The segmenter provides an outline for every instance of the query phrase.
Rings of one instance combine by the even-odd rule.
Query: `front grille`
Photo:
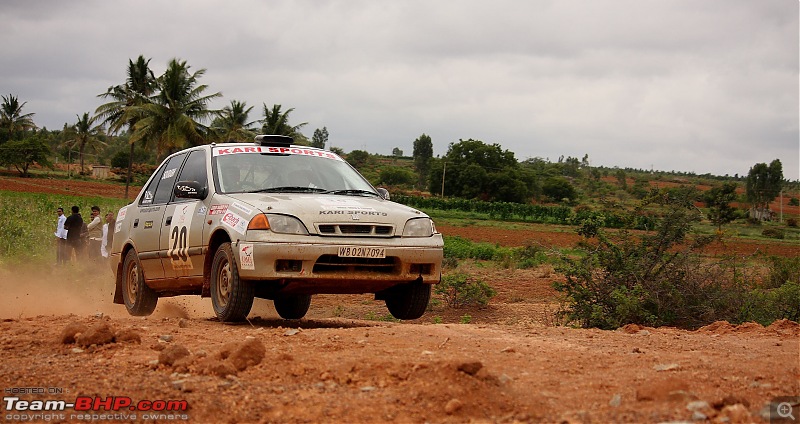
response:
[[[387,274],[396,273],[398,267],[396,258],[392,257],[380,258],[363,258],[341,257],[334,255],[322,255],[316,262],[313,268],[314,273],[325,274],[323,273],[360,272],[376,273]]]
[[[325,236],[365,237],[391,237],[394,232],[393,226],[389,225],[363,224],[318,224],[317,226],[319,234]]]

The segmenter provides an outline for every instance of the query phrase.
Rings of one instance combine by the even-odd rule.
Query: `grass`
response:
[[[91,206],[96,205],[100,207],[102,216],[109,210],[116,212],[128,202],[123,199],[44,194],[40,193],[25,193],[0,190],[0,227],[0,264],[13,264],[23,262],[55,262],[54,234],[57,220],[56,209],[60,207],[64,208],[66,216],[70,215],[70,207],[74,205],[78,206],[84,219],[88,219]]]

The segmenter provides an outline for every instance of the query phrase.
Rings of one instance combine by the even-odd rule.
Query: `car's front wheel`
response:
[[[408,320],[420,318],[424,313],[427,308],[429,302],[431,291],[431,285],[418,282],[414,282],[393,287],[388,292],[385,299],[386,305],[389,311],[395,318],[403,320]]]
[[[275,308],[279,315],[281,317],[285,319],[299,319],[305,316],[309,309],[311,301],[311,295],[303,294],[294,294],[290,295],[282,295],[278,296],[273,300]]]
[[[146,316],[151,314],[157,305],[158,297],[157,293],[148,286],[146,284],[143,271],[135,249],[130,249],[126,255],[123,264],[123,298],[127,311],[134,316]]]
[[[230,243],[226,242],[219,246],[212,261],[210,286],[213,309],[219,320],[225,322],[240,321],[246,318],[252,307],[254,296],[254,288],[250,282],[241,280]]]

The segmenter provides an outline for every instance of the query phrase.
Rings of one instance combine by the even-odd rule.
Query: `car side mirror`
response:
[[[380,196],[385,200],[390,200],[390,195],[387,189],[383,188],[384,187],[380,187],[376,189]]]
[[[174,190],[174,194],[176,198],[182,198],[197,199],[201,200],[205,199],[207,192],[207,187],[203,185],[196,181],[180,181],[176,183]]]

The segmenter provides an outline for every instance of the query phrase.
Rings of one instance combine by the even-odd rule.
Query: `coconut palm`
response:
[[[97,117],[90,117],[89,113],[85,112],[82,116],[76,115],[78,118],[78,122],[72,126],[69,132],[69,138],[66,142],[67,147],[71,149],[77,147],[79,152],[81,174],[85,174],[84,159],[84,154],[87,147],[94,149],[96,151],[99,145],[107,145],[102,139],[105,135],[104,129],[102,125],[94,125]]]
[[[132,112],[137,119],[131,139],[133,141],[155,142],[158,157],[185,147],[204,144],[209,129],[202,122],[220,113],[207,107],[212,99],[222,96],[219,92],[208,95],[203,94],[208,86],[197,82],[205,72],[205,68],[193,73],[189,72],[190,66],[184,61],[172,59],[163,75],[156,79],[157,93],[150,98],[150,102],[134,107]]]
[[[246,107],[246,102],[240,102],[235,100],[231,100],[230,105],[223,108],[219,116],[215,118],[211,126],[217,140],[222,141],[251,141],[255,135],[252,127],[257,121],[248,122],[249,114],[253,107]]]
[[[263,109],[264,118],[258,121],[262,123],[261,134],[283,135],[292,137],[297,141],[303,141],[307,139],[299,130],[308,123],[303,123],[293,126],[289,124],[289,114],[294,111],[294,108],[288,108],[285,112],[281,112],[281,104],[274,104],[270,110],[265,103]]]
[[[131,133],[137,120],[132,108],[147,103],[155,88],[155,77],[149,66],[150,59],[146,59],[141,54],[136,61],[129,60],[126,82],[121,85],[112,86],[104,93],[97,96],[113,100],[98,107],[95,112],[98,117],[103,120],[102,124],[109,124],[109,133],[117,133],[126,126]],[[128,191],[131,179],[133,158],[135,145],[133,141],[129,139],[130,149],[125,196],[128,197]]]
[[[37,128],[32,119],[35,113],[22,114],[22,110],[27,102],[20,103],[17,97],[10,94],[8,97],[2,95],[2,104],[0,104],[0,128],[6,132],[9,140],[13,138],[15,134],[21,131],[31,130]]]

